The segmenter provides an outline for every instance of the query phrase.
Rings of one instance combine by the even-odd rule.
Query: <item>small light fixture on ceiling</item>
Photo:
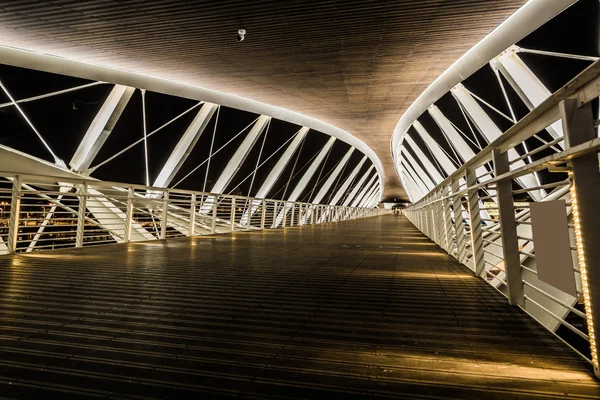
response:
[[[245,39],[246,31],[245,29],[239,29],[236,38],[237,42],[241,42]]]

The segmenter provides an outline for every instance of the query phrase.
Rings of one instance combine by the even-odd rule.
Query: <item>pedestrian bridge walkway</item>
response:
[[[402,216],[389,215],[336,223],[159,241],[119,244],[51,252],[28,253],[0,257],[0,398],[106,398],[115,399],[162,398],[326,398],[383,397],[409,399],[591,399],[600,397],[600,386],[586,363],[519,309],[509,305],[499,292],[443,252]]]

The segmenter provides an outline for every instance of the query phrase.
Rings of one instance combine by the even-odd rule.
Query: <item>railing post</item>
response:
[[[196,215],[197,197],[195,193],[191,194],[190,212],[189,236],[192,237],[195,235],[195,227]]]
[[[436,204],[435,202],[437,198],[436,192],[435,192],[430,196],[429,215],[430,227],[430,231],[432,238],[433,242],[437,244],[438,242],[436,219],[436,214],[435,212]]]
[[[450,190],[449,186],[445,186],[442,190],[442,215],[444,226],[445,250],[451,255],[453,248],[453,227],[451,217],[451,201],[445,197],[449,196]]]
[[[245,226],[245,230],[248,231],[250,230],[251,224],[251,209],[253,202],[254,199],[249,197],[247,199],[248,208],[247,209],[247,215],[248,215]]]
[[[446,239],[446,230],[444,210],[444,203],[442,199],[444,195],[443,187],[438,190],[437,214],[438,222],[437,224],[439,229],[439,244],[441,248],[446,249],[447,242]]]
[[[83,246],[84,233],[85,225],[85,219],[87,204],[87,184],[85,181],[80,188],[79,195],[77,223],[76,236],[76,247],[79,248]]]
[[[15,253],[17,247],[20,216],[20,208],[22,192],[22,177],[18,175],[13,178],[11,196],[11,205],[9,220],[9,228],[7,242],[8,250],[9,254]]]
[[[422,206],[421,207],[418,212],[419,224],[419,228],[425,235],[424,218],[424,212]]]
[[[317,210],[314,204],[310,204],[311,214],[311,225],[314,225],[315,223],[315,215],[317,212]]]
[[[481,220],[478,190],[469,189],[467,194],[468,206],[468,211],[470,220],[471,232],[471,241],[472,259],[476,275],[485,279],[485,264],[483,240],[483,231],[481,227]],[[468,188],[477,184],[476,170],[471,168],[466,168],[466,182]]]
[[[125,242],[128,243],[131,241],[131,232],[133,217],[133,208],[134,192],[131,186],[127,191],[126,219],[125,222]]]
[[[441,190],[437,190],[435,195],[434,214],[436,223],[435,224],[437,244],[442,248],[444,248],[445,242],[445,226],[443,223],[444,219],[443,214],[442,204],[441,197],[442,199],[442,194]]]
[[[218,202],[218,198],[217,196],[213,196],[212,214],[211,227],[211,234],[215,234],[216,232],[216,226],[217,212]]]
[[[234,233],[235,228],[236,208],[236,198],[232,197],[231,203],[230,218],[230,231]],[[249,219],[251,216],[251,209],[249,209],[247,214]]]
[[[513,193],[512,188],[512,178],[506,178],[497,182],[497,201],[499,210],[499,214],[506,278],[509,304],[525,306],[521,266],[517,233],[517,226],[515,217]],[[510,171],[510,166],[507,153],[494,149],[492,153],[494,168],[494,173],[496,177],[501,175]]]
[[[283,204],[283,209],[282,207],[283,213],[282,224],[282,228],[285,228],[286,226],[286,221],[288,206],[286,201],[284,201]]]
[[[160,239],[166,239],[167,227],[168,213],[169,193],[166,189],[163,196],[163,207],[161,220],[161,224]]]
[[[432,237],[429,227],[430,229],[430,218],[429,207],[427,204],[429,201],[429,197],[428,195],[425,199],[425,205],[423,208],[424,228],[426,236],[430,239],[432,239]]]
[[[598,213],[598,204],[600,204],[600,176],[597,152],[592,152],[570,160],[571,175],[573,182],[571,188],[571,198],[574,227],[581,280],[587,320],[587,325],[593,366],[595,375],[600,378],[599,359],[600,355],[595,338],[595,333],[599,330],[597,321],[600,321],[600,248],[600,213]],[[579,108],[576,99],[568,99],[559,103],[566,148],[582,144],[596,137],[593,121],[593,115],[590,102]]]
[[[467,263],[466,262],[465,251],[465,238],[463,222],[463,211],[461,201],[461,196],[456,195],[460,190],[459,179],[452,180],[452,203],[454,219],[454,223],[456,238],[456,257],[459,262],[463,264]]]
[[[294,216],[296,203],[292,203],[291,211],[290,226],[290,227],[294,226],[294,222],[295,220]]]
[[[262,200],[262,204],[261,221],[261,229],[263,229],[265,228],[265,224],[267,209],[267,205],[266,200]]]

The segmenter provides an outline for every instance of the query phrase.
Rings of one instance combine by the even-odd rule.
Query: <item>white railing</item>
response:
[[[11,172],[0,172],[0,254],[5,254],[113,243],[120,243],[242,231],[298,226],[334,222],[380,215],[389,211],[377,208],[361,208],[255,198],[109,182],[83,178],[69,178],[38,175],[27,175]]]
[[[403,211],[413,224],[442,248],[508,298],[509,303],[519,307],[556,335],[581,356],[592,364],[598,377],[598,351],[595,340],[600,303],[600,180],[598,157],[600,141],[596,134],[591,102],[600,95],[600,64],[596,62],[525,117],[433,189],[423,198]],[[536,199],[541,202],[553,202],[564,207],[567,220],[563,227],[567,231],[573,266],[571,273],[575,282],[575,289],[569,293],[540,276],[536,256],[536,240],[539,248],[541,239],[534,238],[531,211]],[[508,153],[542,130],[560,119],[564,136],[514,158]],[[538,186],[520,189],[519,178],[529,175],[539,182],[542,170],[544,179]],[[542,158],[542,151],[560,144],[560,151]],[[519,167],[517,163],[534,155],[537,159]],[[563,265],[549,266],[560,270]],[[565,232],[552,232],[564,236]]]

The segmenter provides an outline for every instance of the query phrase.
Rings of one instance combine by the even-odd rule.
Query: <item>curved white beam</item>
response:
[[[401,143],[406,132],[414,121],[432,104],[439,99],[455,86],[467,78],[499,54],[514,44],[576,2],[578,0],[530,0],[520,8],[454,63],[431,84],[412,104],[401,117],[394,130],[391,144],[392,156],[395,157],[397,148]],[[398,171],[398,162],[394,162],[395,167]]]
[[[369,157],[378,171],[380,184],[383,190],[385,175],[382,162],[374,151],[362,141],[348,132],[322,121],[290,110],[256,101],[239,96],[160,78],[132,72],[68,59],[4,46],[0,46],[0,58],[4,64],[86,79],[113,83],[189,99],[208,102],[271,117],[315,130],[336,138],[352,146]]]
[[[354,187],[350,193],[343,202],[341,206],[347,206],[352,202],[359,192],[362,189],[365,182],[370,175],[371,177],[371,173],[374,167],[372,164],[367,171],[361,178],[358,182]]]

